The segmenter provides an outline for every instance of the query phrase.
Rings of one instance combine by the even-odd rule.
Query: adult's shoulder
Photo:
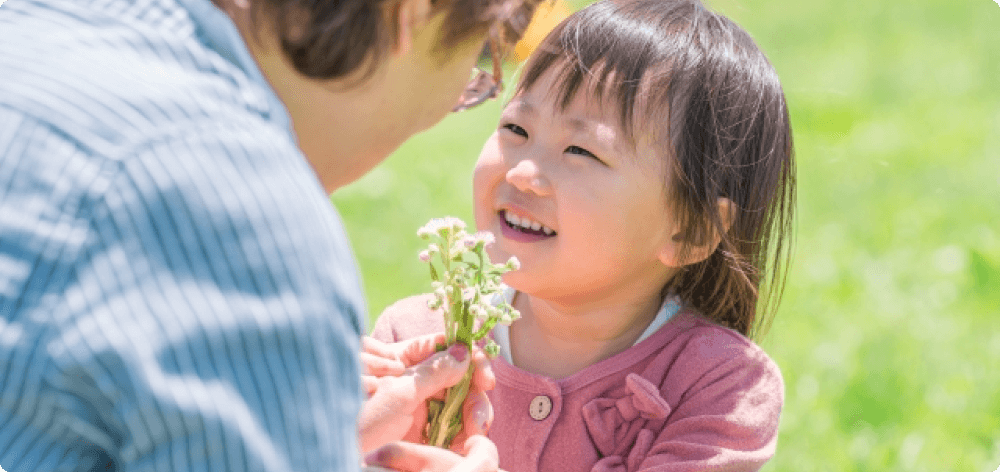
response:
[[[132,149],[148,141],[181,136],[209,123],[223,121],[248,129],[271,123],[287,129],[285,113],[264,81],[218,51],[209,45],[188,13],[171,2],[148,2],[139,8],[128,2],[105,2],[100,5],[86,5],[69,2],[43,6],[40,2],[18,2],[5,8],[0,18],[0,102],[0,106],[13,109],[44,122],[91,155],[128,156]]]
[[[426,334],[444,331],[444,323],[441,311],[430,309],[427,304],[432,298],[432,294],[421,294],[404,298],[387,307],[378,318],[371,334],[375,338],[385,342],[393,342],[416,337]]]

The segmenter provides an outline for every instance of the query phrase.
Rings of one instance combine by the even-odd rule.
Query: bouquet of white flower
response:
[[[432,281],[433,297],[427,304],[432,309],[442,308],[447,343],[439,349],[445,349],[456,343],[462,343],[470,349],[486,336],[497,323],[509,324],[520,316],[518,311],[507,303],[494,303],[493,296],[501,291],[502,273],[519,268],[518,260],[512,256],[504,265],[492,265],[484,249],[495,241],[493,234],[488,232],[466,233],[464,221],[451,217],[433,219],[418,231],[418,236],[433,242],[418,257],[429,264]],[[428,404],[428,426],[425,434],[428,444],[448,448],[462,426],[461,410],[470,386],[474,367],[471,363],[469,369],[458,384],[448,389],[444,401],[430,400]],[[496,356],[499,347],[489,338],[483,348],[489,356]]]

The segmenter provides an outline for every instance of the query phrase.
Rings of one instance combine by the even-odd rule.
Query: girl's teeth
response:
[[[524,218],[522,219],[515,215],[508,212],[504,212],[504,218],[511,226],[515,226],[534,231],[542,231],[545,235],[552,236],[555,232],[547,227],[537,222]]]

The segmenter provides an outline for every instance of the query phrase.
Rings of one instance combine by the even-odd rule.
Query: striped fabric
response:
[[[356,355],[365,311],[356,267],[339,218],[305,159],[295,146],[287,115],[259,73],[229,19],[206,0],[7,0],[0,8],[0,466],[8,472],[49,471],[357,471],[359,462],[355,420],[362,396]]]

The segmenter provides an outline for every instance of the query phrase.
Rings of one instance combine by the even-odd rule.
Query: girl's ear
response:
[[[396,22],[397,37],[393,53],[399,55],[405,55],[411,51],[413,46],[415,33],[427,22],[431,9],[431,0],[399,0],[396,6],[394,13],[390,16],[391,20]]]
[[[706,227],[703,231],[696,232],[695,235],[685,234],[682,229],[674,234],[661,250],[659,258],[662,263],[669,267],[680,267],[697,263],[707,259],[716,249],[721,242],[722,234],[710,227]],[[728,232],[735,219],[736,206],[729,198],[719,197],[717,201],[716,210],[722,225],[723,233]]]

